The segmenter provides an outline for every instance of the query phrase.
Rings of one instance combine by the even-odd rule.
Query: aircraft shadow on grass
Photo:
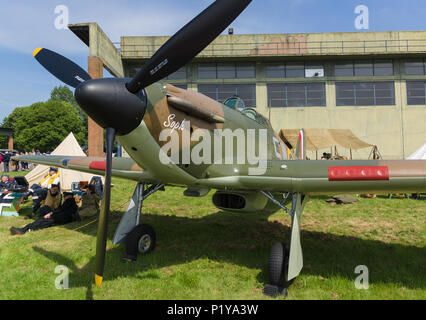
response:
[[[223,212],[218,212],[202,218],[194,218],[146,214],[142,214],[142,223],[148,223],[155,228],[157,236],[157,248],[147,256],[139,256],[136,263],[118,263],[124,251],[124,246],[115,246],[107,251],[105,271],[104,277],[106,281],[121,277],[135,277],[140,280],[144,278],[134,275],[143,271],[153,270],[181,264],[203,258],[261,270],[256,280],[262,283],[268,283],[267,264],[271,244],[289,239],[290,228],[280,223],[268,221],[266,214],[239,214]],[[410,288],[426,288],[425,280],[419,281],[419,275],[425,271],[426,263],[418,266],[419,257],[426,257],[426,249],[398,244],[390,244],[379,241],[304,230],[302,221],[302,242],[304,258],[304,267],[301,274],[317,275],[325,279],[332,276],[337,276],[354,281],[358,275],[354,269],[359,265],[366,265],[369,269],[371,286],[375,283],[391,283]],[[92,287],[95,264],[94,256],[83,268],[78,268],[72,260],[63,255],[34,246],[33,250],[60,265],[66,265],[73,275],[71,287],[87,287],[86,299],[92,299]],[[113,212],[111,219],[108,237],[111,240],[120,218],[119,212]],[[97,222],[78,231],[96,237]],[[78,224],[64,226],[69,229],[75,229]]]

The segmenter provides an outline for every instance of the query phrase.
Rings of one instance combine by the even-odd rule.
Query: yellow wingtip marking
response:
[[[95,283],[97,287],[100,287],[102,285],[103,277],[99,276],[100,275],[95,274]]]
[[[34,57],[44,48],[38,48],[34,50],[33,55]]]

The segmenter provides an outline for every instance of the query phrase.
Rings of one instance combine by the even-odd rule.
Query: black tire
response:
[[[285,246],[281,243],[277,243],[272,246],[270,253],[268,266],[269,276],[269,284],[276,286],[282,287],[284,283],[284,272],[286,257],[286,253]]]
[[[287,277],[289,257],[289,251],[286,247],[285,243],[275,243],[271,249],[269,260],[269,284],[283,288],[288,288],[294,281],[294,279],[287,281]]]
[[[154,250],[156,243],[156,235],[153,228],[147,224],[142,224],[137,226],[127,235],[126,240],[126,256],[135,260],[138,254],[146,255],[147,254]]]

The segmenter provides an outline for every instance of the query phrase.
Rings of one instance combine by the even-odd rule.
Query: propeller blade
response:
[[[217,0],[179,31],[162,46],[143,66],[132,80],[127,84],[127,88],[130,92],[135,93],[175,72],[189,62],[206,47],[230,25],[250,3],[252,0]]]
[[[74,88],[86,81],[92,79],[86,71],[73,62],[66,58],[50,50],[43,48],[37,48],[33,53],[33,55],[38,62],[46,69],[57,78],[66,84]]]
[[[95,280],[96,286],[100,287],[102,283],[104,269],[106,249],[107,236],[108,224],[108,219],[110,208],[111,184],[112,162],[112,156],[113,146],[115,138],[115,129],[111,128],[107,128],[106,131],[106,160],[105,183],[102,202],[102,207],[99,219],[97,238]]]

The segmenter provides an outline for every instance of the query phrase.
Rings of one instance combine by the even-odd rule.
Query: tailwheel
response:
[[[133,228],[133,229],[126,237],[126,253],[121,259],[126,262],[136,261],[138,253],[144,256],[154,250],[156,242],[156,235],[154,229],[150,225],[146,224],[142,224]]]
[[[272,246],[270,253],[268,266],[269,278],[269,284],[265,285],[264,289],[264,293],[269,296],[275,297],[281,294],[282,295],[287,296],[287,288],[294,280],[287,281],[288,259],[289,253],[284,243],[277,243]]]

